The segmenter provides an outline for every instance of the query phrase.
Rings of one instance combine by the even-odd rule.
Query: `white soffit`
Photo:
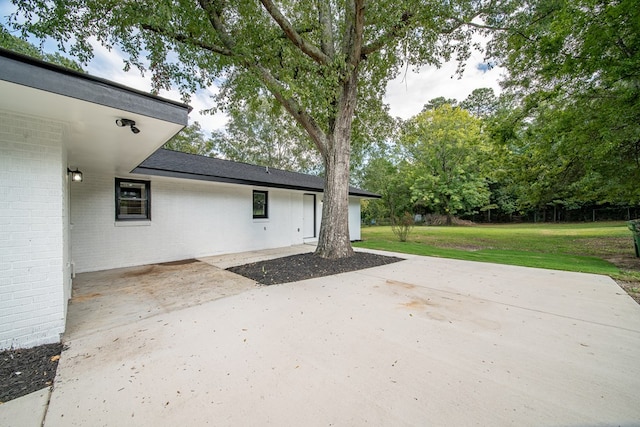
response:
[[[61,122],[66,126],[64,144],[68,151],[68,165],[84,172],[99,172],[117,174],[123,174],[131,171],[183,127],[182,125],[66,96],[0,80],[0,109],[25,115]],[[135,121],[140,133],[134,135],[129,127],[118,127],[115,122],[117,118],[127,118]]]

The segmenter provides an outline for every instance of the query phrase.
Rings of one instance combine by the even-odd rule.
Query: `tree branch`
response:
[[[463,20],[458,18],[452,17],[452,19],[458,24],[455,28],[465,25],[475,28],[488,30],[501,31],[510,31],[511,29],[507,27],[501,27],[493,26],[482,24],[475,23],[470,20]]]
[[[206,43],[197,39],[193,36],[181,33],[174,33],[150,24],[142,24],[142,29],[167,37],[181,43],[188,44],[199,47],[210,52],[226,56],[233,56],[233,52],[228,49],[215,45]]]
[[[307,132],[310,136],[314,144],[324,158],[327,154],[326,136],[310,114],[293,98],[284,96],[281,83],[271,74],[269,70],[258,63],[254,62],[244,64],[249,68],[255,71],[260,79],[271,93],[280,103]]]
[[[324,0],[317,0],[318,13],[321,30],[321,47],[324,54],[331,58],[335,57],[335,48],[333,34],[333,27],[331,5],[330,1]]]
[[[220,4],[218,4],[216,0],[198,0],[201,7],[206,13],[208,19],[211,24],[220,38],[225,47],[230,51],[233,51],[236,43],[226,30],[221,19],[222,8]]]
[[[343,39],[342,53],[349,64],[356,66],[361,58],[364,23],[364,0],[349,0],[345,10],[344,22],[345,28],[345,33]]]
[[[355,10],[353,34],[353,41],[354,45],[350,60],[350,63],[355,66],[359,63],[362,54],[363,40],[364,27],[365,13],[365,0],[355,0]]]
[[[235,42],[226,29],[221,18],[222,6],[218,0],[198,0],[199,4],[206,13],[209,20],[228,52],[238,60],[241,65],[255,73],[269,91],[307,132],[323,157],[327,156],[326,136],[312,117],[294,98],[285,96],[283,84],[266,68],[255,60],[245,55],[239,55],[234,52]],[[316,47],[306,43],[299,34],[277,9],[270,0],[261,0],[264,6],[272,17],[281,27],[288,38],[306,54],[322,64],[329,59]]]
[[[278,9],[271,0],[260,0],[267,11],[280,27],[287,36],[290,41],[305,54],[321,65],[326,65],[332,61],[324,52],[314,45],[309,43],[303,39],[293,26]]]
[[[363,46],[362,51],[362,55],[366,57],[367,56],[381,49],[386,43],[399,36],[402,31],[410,24],[410,22],[414,15],[413,12],[405,11],[402,15],[399,22],[394,25],[380,37],[367,45]]]

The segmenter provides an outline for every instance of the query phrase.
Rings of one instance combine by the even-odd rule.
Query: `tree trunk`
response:
[[[338,105],[335,123],[332,133],[327,136],[327,153],[324,157],[325,171],[325,180],[322,219],[317,249],[315,253],[323,258],[334,259],[350,257],[354,253],[351,245],[349,233],[349,200],[350,148],[353,115],[357,98],[357,69],[353,68],[347,80],[343,84],[341,96]]]
[[[349,216],[349,202],[348,198],[349,182],[350,139],[336,131],[333,137],[333,148],[328,152],[328,157],[325,161],[325,187],[322,211],[322,219],[318,245],[315,253],[324,258],[333,259],[349,257],[353,255],[349,234],[348,220]]]
[[[345,65],[339,69],[335,68],[335,46],[331,31],[330,4],[321,4],[319,11],[319,18],[322,29],[322,50],[306,43],[277,8],[271,0],[261,0],[262,4],[295,46],[317,63],[325,67],[327,72],[333,73],[337,71],[340,84],[336,89],[335,96],[330,98],[331,111],[326,132],[321,129],[316,121],[294,98],[285,95],[285,86],[272,75],[268,69],[251,59],[246,59],[243,65],[256,71],[257,75],[276,98],[300,125],[305,129],[323,157],[325,172],[324,194],[321,225],[318,244],[315,254],[328,259],[346,258],[353,255],[349,234],[349,170],[352,124],[357,98],[358,69],[362,54],[365,0],[348,0],[345,7],[342,47],[340,55]]]

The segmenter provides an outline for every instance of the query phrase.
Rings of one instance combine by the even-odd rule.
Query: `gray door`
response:
[[[312,238],[316,237],[316,205],[315,207],[316,196],[313,194],[303,194],[303,238]]]

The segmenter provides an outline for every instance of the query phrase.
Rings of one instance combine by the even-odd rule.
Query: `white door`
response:
[[[303,194],[303,238],[313,238],[317,236],[315,231],[316,227],[316,209],[315,204],[316,196],[313,194]]]

